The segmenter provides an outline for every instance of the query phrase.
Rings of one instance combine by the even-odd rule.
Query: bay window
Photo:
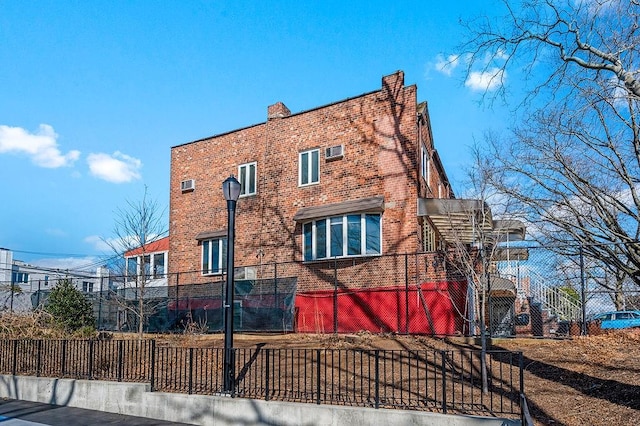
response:
[[[352,214],[318,219],[303,224],[303,255],[305,261],[336,257],[346,257],[368,255],[381,255],[381,215],[377,213],[364,213],[362,214]]]

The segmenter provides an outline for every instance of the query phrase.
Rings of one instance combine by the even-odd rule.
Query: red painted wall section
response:
[[[334,304],[337,299],[337,332],[344,333],[361,331],[382,332],[390,332],[433,335],[448,335],[465,334],[467,330],[464,319],[467,314],[467,282],[436,282],[434,283],[423,283],[418,286],[411,286],[407,289],[403,286],[349,291],[341,290],[298,293],[295,301],[296,317],[296,332],[311,333],[330,333],[334,331]]]

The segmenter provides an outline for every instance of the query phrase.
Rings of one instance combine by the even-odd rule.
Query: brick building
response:
[[[451,232],[451,206],[468,207],[469,200],[455,200],[446,175],[434,146],[426,103],[418,103],[416,85],[404,86],[404,72],[399,71],[382,78],[381,89],[298,113],[292,113],[281,101],[268,107],[266,122],[173,147],[171,154],[169,274],[182,276],[169,284],[222,283],[226,242],[227,211],[221,188],[222,182],[230,175],[236,175],[242,185],[241,196],[237,203],[235,256],[236,278],[258,280],[283,276],[296,278],[294,323],[300,331],[350,331],[359,329],[411,331],[415,309],[429,315],[446,305],[449,313],[465,308],[465,278],[443,268],[443,254],[435,252]],[[423,294],[421,284],[435,288],[442,295],[442,286],[454,285],[461,295],[440,300],[442,296]],[[445,333],[462,331],[459,318],[450,318]],[[405,296],[388,295],[388,289],[406,289]],[[203,302],[198,309],[216,309],[220,304]],[[420,297],[409,297],[408,287],[420,289]],[[436,332],[431,322],[416,332]],[[394,310],[385,318],[378,318],[377,310]],[[338,318],[338,306],[344,299],[342,309],[351,313]],[[431,203],[433,199],[448,200],[456,204]],[[468,229],[461,218],[458,229]],[[404,296],[400,304],[393,301]],[[351,296],[339,299],[338,294]]]

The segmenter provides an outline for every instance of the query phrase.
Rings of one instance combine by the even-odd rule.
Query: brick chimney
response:
[[[274,104],[269,106],[268,107],[268,120],[275,118],[289,117],[291,114],[290,110],[282,102],[278,102]]]
[[[383,77],[382,80],[382,91],[392,98],[395,99],[398,95],[404,86],[404,71],[399,70],[394,73]]]

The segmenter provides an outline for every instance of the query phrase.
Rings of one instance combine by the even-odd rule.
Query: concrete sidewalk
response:
[[[0,399],[0,424],[4,426],[38,426],[42,425],[57,426],[92,426],[96,425],[159,426],[182,425],[186,424],[145,418],[70,407],[52,405],[48,404],[7,399]]]

